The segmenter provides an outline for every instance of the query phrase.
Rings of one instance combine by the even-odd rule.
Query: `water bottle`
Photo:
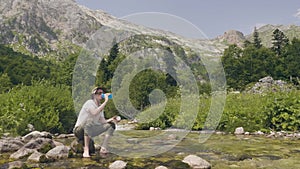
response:
[[[108,99],[112,99],[113,96],[111,95],[113,94],[109,94],[108,97]],[[101,96],[104,100],[106,94],[102,94]]]

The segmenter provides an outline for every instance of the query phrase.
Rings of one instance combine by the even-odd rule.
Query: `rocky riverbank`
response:
[[[0,139],[0,168],[47,168],[51,169],[64,168],[129,168],[135,169],[136,168],[178,169],[183,168],[215,168],[219,169],[230,168],[266,168],[273,169],[275,166],[281,168],[299,168],[300,164],[298,160],[300,157],[300,141],[299,134],[282,132],[267,134],[262,134],[262,132],[250,133],[242,132],[239,127],[234,134],[227,134],[220,132],[192,132],[186,136],[183,140],[170,150],[152,157],[144,158],[136,158],[124,157],[111,153],[105,156],[98,153],[99,146],[95,143],[95,152],[91,158],[82,158],[81,153],[77,153],[72,146],[72,142],[76,140],[72,134],[53,135],[47,132],[34,131],[22,137],[11,137],[7,136]],[[179,131],[145,131],[123,130],[122,133],[135,138],[136,136],[141,137],[153,136],[162,132],[170,132],[170,136]],[[116,147],[125,152],[131,149],[125,145],[118,139],[111,139],[111,145]],[[212,134],[208,140],[204,143],[199,143],[199,134]],[[145,143],[141,142],[130,142],[129,144],[127,139],[127,143],[134,147],[135,145],[150,146]],[[176,137],[169,137],[168,139],[176,139]],[[171,141],[167,140],[165,142]]]

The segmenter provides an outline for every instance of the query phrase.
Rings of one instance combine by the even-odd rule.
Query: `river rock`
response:
[[[154,169],[169,169],[167,167],[163,166],[159,166]]]
[[[189,155],[185,157],[182,161],[182,162],[186,163],[194,169],[209,169],[211,168],[211,164],[209,163],[205,160],[195,155]]]
[[[259,82],[264,83],[268,83],[272,84],[274,81],[272,77],[269,76],[259,79]]]
[[[73,140],[70,146],[72,151],[75,153],[83,153],[84,141],[82,140],[78,141],[76,138],[75,140]],[[93,154],[94,153],[96,152],[95,144],[93,139],[90,139],[89,146],[89,152]]]
[[[36,150],[23,147],[17,151],[9,156],[11,157],[9,158],[14,159],[20,159],[33,153],[36,151],[38,150]]]
[[[41,156],[45,155],[37,151],[36,151],[30,155],[27,160],[28,161],[36,162],[40,162],[40,160]]]
[[[236,127],[234,134],[236,135],[240,135],[244,134],[244,128],[242,127],[238,127],[237,129]]]
[[[124,169],[126,167],[127,163],[121,160],[118,160],[109,165],[109,169]]]
[[[50,150],[46,153],[46,157],[50,159],[67,159],[69,155],[69,152],[70,148],[66,146],[58,146]]]
[[[258,131],[253,134],[255,135],[264,135],[264,132],[260,131]]]
[[[26,142],[30,141],[31,139],[44,138],[48,138],[52,139],[52,134],[48,132],[42,131],[44,132],[34,131],[22,137],[22,140]]]
[[[50,148],[54,148],[55,146],[55,145],[52,139],[44,138],[38,138],[34,140],[30,140],[27,144],[24,145],[25,148],[32,149],[40,150],[41,149],[45,146],[49,146]]]
[[[5,138],[0,140],[0,153],[7,152],[14,152],[18,150],[22,147],[24,146],[24,144],[21,139],[15,138]]]
[[[15,161],[8,163],[8,164],[1,167],[2,168],[8,169],[23,168],[27,168],[23,165],[25,164],[21,161]]]

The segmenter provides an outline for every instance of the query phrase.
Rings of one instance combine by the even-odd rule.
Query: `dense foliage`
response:
[[[300,46],[300,39],[293,39],[291,43],[280,30],[276,29],[273,35],[273,45],[271,48],[267,48],[258,44],[261,42],[258,40],[258,34],[256,33],[254,38],[255,42],[247,42],[244,48],[239,47],[236,45],[232,45],[227,48],[224,52],[222,59],[223,64],[226,75],[227,83],[228,87],[237,90],[244,90],[246,86],[250,83],[256,82],[263,77],[270,76],[276,79],[284,80],[289,81],[299,86],[300,64],[300,59],[299,55],[300,51],[299,44]]]
[[[33,82],[31,86],[19,85],[15,87],[8,93],[0,95],[1,102],[0,103],[0,120],[1,118],[0,128],[1,132],[8,132],[20,134],[26,134],[27,130],[27,125],[32,124],[36,130],[42,131],[45,130],[53,133],[60,132],[69,132],[72,130],[76,117],[73,106],[73,102],[68,87],[64,85],[54,86],[46,81],[41,81],[39,82]]]
[[[242,94],[231,94],[227,96],[225,108],[217,129],[232,132],[236,127],[243,126],[247,131],[268,130],[279,130],[298,131],[300,126],[300,95],[299,90],[272,93],[254,94],[243,92],[247,87],[265,76],[270,76],[277,80],[284,80],[299,87],[300,63],[300,39],[288,40],[280,30],[274,30],[272,42],[273,46],[269,48],[262,46],[258,33],[255,29],[253,42],[246,41],[243,48],[236,45],[230,45],[224,52],[222,59],[226,76],[228,88],[234,90],[240,90]],[[31,124],[38,130],[46,130],[53,133],[60,132],[71,132],[76,119],[75,107],[79,108],[83,105],[74,105],[71,94],[72,80],[74,68],[78,54],[73,54],[61,61],[52,61],[30,56],[16,52],[4,45],[0,45],[0,132],[9,132],[22,135],[28,132],[27,125]],[[129,88],[129,95],[131,103],[138,112],[139,129],[146,129],[153,127],[167,128],[172,127],[184,128],[188,120],[179,116],[181,104],[179,86],[171,75],[165,72],[146,69],[136,74],[131,81]],[[115,44],[99,65],[95,85],[107,88],[109,93],[114,73],[119,64],[127,57],[124,53],[120,53],[118,44]],[[204,125],[211,105],[210,87],[209,83],[199,83],[200,97],[198,117],[186,117],[195,119],[191,127],[195,130],[205,129]],[[198,72],[197,77],[201,77],[199,81],[207,78],[205,68],[201,63],[188,63],[194,73]],[[119,113],[113,102],[109,102],[106,108],[106,116],[110,117]],[[183,49],[175,45],[166,49],[174,54],[186,57]],[[171,66],[166,66],[167,72],[177,71]],[[146,41],[139,37],[140,42],[148,48]],[[171,59],[163,62],[175,61]],[[119,81],[119,85],[122,85],[123,81]],[[190,62],[185,58],[184,62]],[[133,68],[130,64],[129,70]],[[164,97],[155,97],[159,95]]]
[[[29,56],[16,52],[15,52],[10,48],[3,46],[5,45],[0,45],[0,75],[1,82],[4,81],[8,81],[0,84],[3,84],[2,88],[3,88],[0,92],[7,91],[7,87],[11,87],[18,84],[22,83],[25,85],[31,85],[31,81],[33,80],[46,79],[50,79],[50,74],[51,68],[53,65],[49,62],[40,59],[36,57],[33,57]]]
[[[225,107],[217,129],[222,131],[233,132],[238,127],[242,126],[247,131],[252,132],[260,130],[265,132],[270,130],[277,131],[296,131],[300,130],[300,91],[296,90],[289,91],[291,92],[266,93],[262,95],[258,94],[242,93],[244,94],[229,94],[227,95]],[[165,109],[164,113],[159,116],[160,118],[140,124],[138,128],[147,129],[150,127],[156,127],[167,128],[173,126],[178,126],[174,122],[178,115],[180,106],[180,102],[171,99]],[[194,130],[202,130],[207,119],[207,115],[211,107],[211,97],[206,97],[204,96],[200,98],[200,107],[198,115],[192,128]],[[157,116],[153,113],[147,118],[152,120],[151,116]],[[181,121],[177,119],[177,123],[185,123]]]

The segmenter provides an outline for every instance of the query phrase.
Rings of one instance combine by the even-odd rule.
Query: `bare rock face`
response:
[[[14,44],[16,49],[20,45],[24,46],[31,53],[38,55],[43,55],[54,52],[60,48],[63,48],[66,43],[70,48],[71,44],[77,45],[81,45],[85,43],[90,35],[102,26],[101,21],[94,16],[92,11],[78,5],[72,0],[62,0],[58,1],[52,0],[30,0],[26,1],[18,0],[9,0],[1,2],[0,7],[1,11],[0,22],[0,29],[3,36],[0,38],[2,42]],[[98,15],[101,15],[104,20],[107,20],[108,15],[101,11],[97,11]],[[76,51],[67,51],[71,53]]]
[[[241,47],[246,39],[242,32],[241,32],[234,30],[231,30],[227,31],[222,35],[216,38],[220,41],[223,42],[230,44],[236,44]]]

